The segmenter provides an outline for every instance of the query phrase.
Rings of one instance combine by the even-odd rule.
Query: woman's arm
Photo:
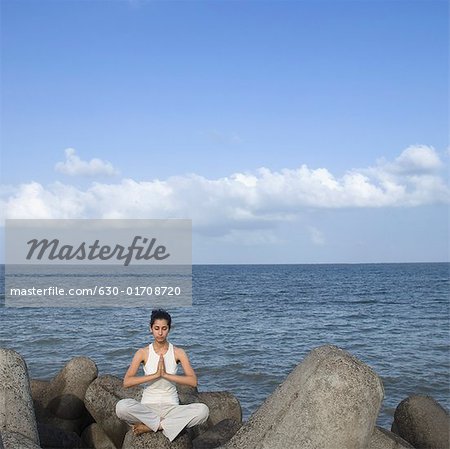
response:
[[[123,382],[123,386],[126,388],[134,386],[154,380],[162,376],[159,369],[153,375],[136,376],[138,370],[141,363],[145,361],[145,351],[141,348],[136,352],[128,369],[124,377]]]
[[[174,375],[166,373],[164,368],[162,372],[162,377],[170,381],[181,384],[188,385],[193,387],[197,387],[197,377],[190,363],[187,355],[183,349],[179,348],[174,348],[175,354],[175,359],[181,363],[185,375]]]

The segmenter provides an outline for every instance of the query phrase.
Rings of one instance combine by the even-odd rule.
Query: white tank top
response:
[[[148,383],[150,384],[145,388],[142,396],[141,403],[146,403],[153,404],[158,403],[179,404],[179,400],[176,387],[174,383],[166,379],[160,378]],[[148,359],[144,366],[144,371],[146,375],[154,374],[157,370],[159,359],[160,356],[154,351],[153,344],[149,344],[149,354]],[[169,347],[164,356],[165,369],[168,374],[176,374],[178,367],[175,358],[173,345],[169,342]]]

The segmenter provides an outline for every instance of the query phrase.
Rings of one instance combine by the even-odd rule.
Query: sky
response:
[[[0,189],[1,223],[7,218],[191,218],[193,223],[193,263],[344,263],[449,261],[449,212],[448,73],[448,2],[431,0],[194,1],[97,0],[1,0],[1,172]]]

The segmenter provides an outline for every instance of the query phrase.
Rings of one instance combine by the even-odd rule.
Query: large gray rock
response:
[[[85,393],[90,383],[97,377],[98,371],[94,362],[90,359],[86,357],[75,357],[70,360],[54,378],[49,381],[35,379],[31,381],[31,387],[37,421],[45,425],[60,429],[66,432],[74,432],[80,435],[82,430],[92,422],[92,418],[87,411],[84,402]]]
[[[2,435],[5,449],[22,449],[16,442],[20,440],[22,444],[32,446],[39,446],[39,439],[32,399],[27,367],[23,358],[16,352],[10,349],[0,348],[0,431]],[[30,442],[25,442],[23,438],[28,439]]]
[[[86,411],[84,401],[85,394],[88,387],[98,374],[97,366],[92,360],[86,357],[75,357],[70,360],[54,378],[47,384],[46,388],[41,383],[40,388],[40,393],[42,405],[57,417],[64,419],[68,419],[75,420],[81,418]]]
[[[334,346],[323,346],[310,352],[303,362],[292,371],[287,378],[241,428],[224,448],[231,449],[363,449],[368,447],[384,393],[381,381],[372,369],[346,352]]]
[[[228,442],[236,433],[242,425],[242,423],[231,419],[225,419],[220,422],[193,440],[193,449],[211,449],[216,448]]]
[[[369,445],[369,449],[416,449],[404,440],[397,435],[387,430],[380,427],[375,427]]]
[[[42,448],[53,448],[64,449],[79,448],[83,447],[80,436],[73,432],[68,432],[59,428],[50,426],[46,424],[38,422],[38,428],[40,441]]]
[[[131,430],[126,434],[123,444],[122,449],[192,449],[192,442],[187,432],[183,432],[179,435],[171,442],[164,436],[162,432],[150,432],[135,436]]]
[[[93,423],[84,430],[82,434],[83,447],[87,447],[95,449],[118,449],[114,444],[109,438],[103,430],[97,423]]]
[[[238,399],[232,394],[226,391],[220,392],[202,392],[198,393],[196,402],[200,402],[206,404],[209,408],[208,426],[211,427],[226,419],[230,419],[238,422],[242,422],[242,410]]]
[[[30,384],[32,396],[35,407],[45,408],[46,404],[46,398],[48,387],[49,389],[50,382],[49,380],[31,379]]]
[[[180,384],[176,384],[176,387],[179,398],[180,404],[186,405],[187,404],[198,402],[198,395],[199,393],[197,387],[193,387],[186,385]]]
[[[206,404],[209,409],[209,415],[208,420],[204,423],[193,427],[189,431],[193,439],[204,433],[215,426],[222,421],[227,420],[233,420],[242,423],[242,411],[241,406],[237,398],[229,392],[224,391],[222,392],[199,392],[192,402],[200,402]]]
[[[105,390],[116,396],[120,399],[133,398],[140,401],[144,388],[140,386],[131,387],[125,388],[123,385],[123,381],[119,377],[111,375],[102,375],[89,385],[90,388],[95,387],[100,387]]]
[[[73,432],[80,435],[82,430],[88,425],[89,425],[92,419],[86,411],[86,415],[74,420],[69,419],[65,419],[57,417],[50,412],[46,409],[42,409],[37,407],[36,409],[36,419],[39,427],[40,424],[51,427],[56,428],[69,433]]]
[[[5,449],[41,449],[41,446],[36,443],[23,435],[15,432],[4,431],[6,432],[2,432],[2,436],[3,444]]]
[[[450,445],[450,440],[449,436],[450,428],[450,420],[448,412],[435,400],[431,396],[413,395],[402,401],[396,408],[392,430],[405,440],[412,444],[417,449],[449,449]]]
[[[141,398],[143,389],[139,387],[125,388],[123,386],[122,380],[115,376],[109,375],[99,377],[89,385],[85,395],[85,403],[86,407],[90,413],[116,447],[120,448],[125,435],[130,428],[126,423],[118,418],[115,411],[117,402],[121,399],[128,398],[133,398],[137,400]]]

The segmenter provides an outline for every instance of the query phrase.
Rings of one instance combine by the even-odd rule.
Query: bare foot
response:
[[[135,424],[132,426],[133,432],[135,435],[139,435],[143,433],[150,432],[152,431],[149,427],[142,423],[137,423],[139,424]]]

